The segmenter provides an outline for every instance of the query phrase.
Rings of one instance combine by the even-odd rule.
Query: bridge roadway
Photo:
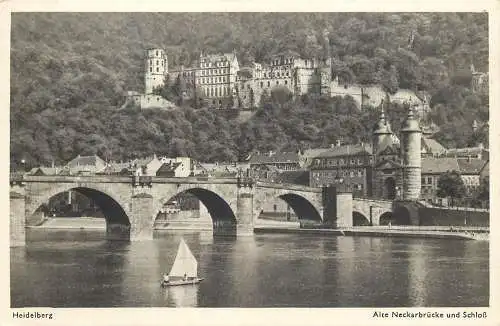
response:
[[[392,202],[352,198],[352,193],[337,193],[335,187],[315,188],[300,185],[267,183],[247,178],[222,178],[202,177],[170,178],[150,176],[134,177],[96,175],[86,176],[23,176],[10,179],[10,223],[11,245],[25,244],[25,227],[39,224],[43,221],[42,204],[48,204],[50,198],[60,193],[70,190],[77,191],[92,199],[101,208],[106,218],[108,238],[125,238],[133,240],[151,238],[155,218],[163,205],[178,193],[187,192],[197,197],[206,207],[215,225],[229,228],[238,235],[252,234],[254,223],[265,204],[278,199],[284,200],[293,210],[299,219],[313,221],[329,227],[349,227],[353,225],[353,215],[365,220],[365,224],[378,225],[383,214],[392,212]]]

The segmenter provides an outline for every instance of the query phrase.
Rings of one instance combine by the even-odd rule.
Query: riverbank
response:
[[[389,227],[385,226],[373,227],[357,227],[337,229],[315,228],[295,228],[258,226],[254,228],[254,233],[275,233],[298,234],[315,234],[341,236],[360,236],[383,237],[427,238],[444,239],[479,240],[485,241],[489,241],[489,230],[485,228],[474,227],[472,228],[454,228],[450,231],[450,227],[443,227],[435,226],[425,227],[407,226]]]
[[[460,239],[489,241],[489,228],[485,227],[474,227],[458,226],[454,227],[444,226],[364,226],[337,229],[319,228],[301,228],[299,222],[283,222],[264,220],[258,219],[255,224],[254,233],[278,233],[317,234],[339,236],[356,236],[389,237],[426,238],[449,239]],[[63,218],[61,217],[52,217],[47,219],[38,226],[30,226],[27,228],[46,229],[58,229],[62,230],[66,229],[95,230],[106,230],[106,224],[105,219],[93,217]],[[165,230],[181,230],[204,231],[212,230],[213,228],[211,220],[179,220],[175,221],[161,221],[161,223],[156,223],[154,229],[158,231]]]

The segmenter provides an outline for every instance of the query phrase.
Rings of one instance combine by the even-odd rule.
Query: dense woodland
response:
[[[469,67],[472,62],[479,71],[488,71],[488,18],[486,13],[397,13],[383,14],[361,13],[220,13],[214,14],[192,13],[112,13],[13,13],[11,45],[11,162],[14,166],[24,158],[28,165],[62,163],[79,154],[98,154],[106,159],[122,160],[153,153],[171,155],[188,155],[203,161],[242,159],[255,150],[288,150],[327,145],[340,138],[347,142],[368,141],[377,108],[357,109],[352,99],[305,96],[295,99],[281,89],[267,95],[251,119],[243,123],[222,113],[204,108],[194,108],[185,102],[175,111],[139,111],[132,107],[123,108],[125,90],[143,91],[143,50],[157,45],[167,50],[170,68],[192,64],[202,50],[208,53],[237,51],[241,67],[253,61],[266,62],[273,55],[290,49],[306,57],[333,57],[333,73],[353,82],[364,84],[380,83],[389,93],[401,88],[429,91],[433,112],[427,117],[441,128],[437,138],[448,146],[465,146],[480,141],[487,143],[487,133],[472,134],[472,120],[485,121],[489,119],[488,90],[475,94],[470,90],[471,73]],[[392,103],[386,108],[396,132],[404,115],[404,106]]]

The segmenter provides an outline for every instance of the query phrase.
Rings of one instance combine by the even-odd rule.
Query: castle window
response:
[[[152,67],[150,67],[150,72],[152,72]]]
[[[263,82],[260,82],[260,87],[263,88]]]
[[[159,60],[157,60],[156,63],[156,65],[159,65]]]
[[[286,81],[285,79],[285,85],[289,84],[288,83],[287,79]]]
[[[153,65],[153,63],[151,59],[150,61],[150,65]]]
[[[421,179],[421,184],[425,184],[425,179],[423,176]]]
[[[267,83],[267,87],[270,87],[270,82],[268,81]]]
[[[159,72],[159,68],[157,66],[156,71],[157,72]]]
[[[158,56],[158,51],[156,51],[156,56]]]
[[[287,70],[286,74],[287,78],[289,76],[289,72]]]
[[[428,184],[432,184],[432,177],[429,177],[427,178]]]

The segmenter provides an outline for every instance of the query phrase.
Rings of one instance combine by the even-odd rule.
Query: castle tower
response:
[[[403,158],[403,200],[419,200],[421,189],[421,137],[422,133],[418,121],[414,115],[413,109],[410,106],[408,113],[407,118],[403,124],[401,131],[401,135],[402,141],[401,145]]]
[[[168,65],[167,56],[164,50],[160,48],[151,48],[146,50],[145,61],[145,94],[152,94],[154,88],[163,86],[165,77],[168,73]]]

